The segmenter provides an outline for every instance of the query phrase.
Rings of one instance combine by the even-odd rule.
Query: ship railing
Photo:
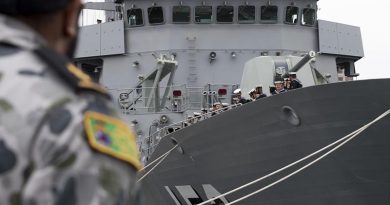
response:
[[[145,142],[149,145],[147,146],[143,146],[143,150],[142,148],[141,151],[146,158],[147,159],[152,155],[161,140],[162,139],[170,134],[175,132],[179,130],[195,124],[219,114],[238,107],[242,105],[240,104],[234,104],[217,110],[211,110],[205,113],[195,116],[189,117],[188,119],[177,122],[174,123],[163,127],[159,129],[144,139],[144,144]]]
[[[119,110],[124,114],[136,114],[159,113],[182,113],[188,110],[196,110],[201,109],[202,105],[202,87],[186,87],[186,85],[179,85],[181,86],[160,87],[156,88],[150,87],[142,87],[123,89],[108,89],[113,98],[117,99],[118,105]]]

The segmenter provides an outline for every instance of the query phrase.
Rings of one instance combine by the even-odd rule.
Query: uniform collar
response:
[[[0,14],[0,42],[10,44],[24,49],[31,50],[35,49],[42,46],[46,46],[46,43],[44,39],[30,27],[23,23],[11,17],[5,16],[7,15]]]

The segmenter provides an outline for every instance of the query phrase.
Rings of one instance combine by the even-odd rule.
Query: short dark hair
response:
[[[60,10],[66,7],[68,3],[71,0],[0,0],[0,13],[8,15],[32,15],[37,14],[48,13]]]

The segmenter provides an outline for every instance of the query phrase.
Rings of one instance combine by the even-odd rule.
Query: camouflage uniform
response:
[[[115,126],[121,123],[109,117],[113,109],[102,88],[95,84],[84,74],[76,68],[67,63],[62,57],[46,49],[36,52],[37,49],[45,46],[45,42],[32,29],[13,19],[0,14],[0,205],[13,204],[34,204],[38,205],[53,204],[79,205],[96,204],[131,204],[134,197],[136,170],[140,168],[136,148],[127,154],[130,160],[122,155],[112,152],[113,148],[103,144],[101,149],[92,146],[93,135],[98,133],[94,130],[86,135],[86,126],[89,121],[86,117],[86,113],[93,113],[97,116],[104,116],[109,122],[102,122],[103,126]],[[122,143],[132,148],[136,146],[133,137],[125,139],[120,139]],[[101,135],[100,141],[115,140],[115,136],[110,136],[110,131]],[[94,117],[90,117],[91,124],[96,123]]]

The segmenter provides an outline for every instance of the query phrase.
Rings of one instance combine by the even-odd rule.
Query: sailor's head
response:
[[[223,103],[217,102],[213,104],[213,107],[216,109],[221,109],[222,108],[222,104]]]
[[[82,8],[82,0],[0,0],[0,13],[15,18],[24,23],[40,34],[47,43],[48,47],[61,54],[69,57],[73,56],[76,46],[77,39],[79,14]]]
[[[202,114],[198,112],[194,112],[193,114],[195,119],[196,118],[197,120],[201,119]]]
[[[297,73],[295,72],[289,72],[289,76],[288,74],[290,80],[293,79],[295,79],[297,77]]]
[[[284,81],[280,80],[278,80],[274,82],[276,90],[279,91],[284,89]]]
[[[262,94],[263,90],[263,86],[260,84],[255,87],[256,93],[257,94]]]
[[[248,93],[250,97],[254,99],[255,97],[255,92],[256,90],[255,89],[251,89]]]
[[[233,91],[233,93],[237,96],[241,96],[241,89],[239,88]]]

